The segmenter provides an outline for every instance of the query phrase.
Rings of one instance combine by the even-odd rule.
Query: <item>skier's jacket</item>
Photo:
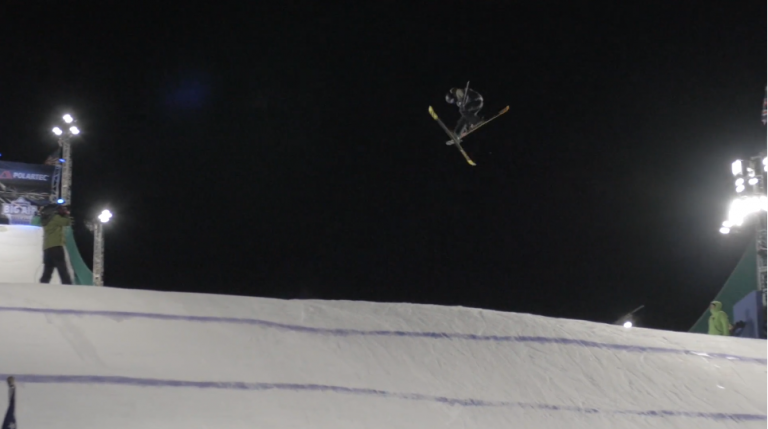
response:
[[[464,116],[473,114],[483,108],[483,99],[482,95],[475,91],[471,89],[469,89],[462,100],[458,100],[457,103],[461,115]]]
[[[68,216],[63,216],[57,213],[49,214],[44,213],[41,217],[40,221],[44,231],[43,250],[58,246],[65,246],[65,233],[64,228],[71,225],[71,220]]]
[[[712,303],[714,307],[710,307],[711,315],[709,319],[709,329],[708,333],[712,335],[730,336],[730,326],[727,314],[722,309],[722,303],[718,301],[713,301]]]

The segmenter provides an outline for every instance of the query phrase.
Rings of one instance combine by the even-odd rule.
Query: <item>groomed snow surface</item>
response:
[[[417,305],[350,302],[296,301],[69,286],[0,284],[0,375],[16,375],[18,429],[49,428],[67,429],[208,428],[426,429],[431,428],[492,429],[766,428],[766,342],[603,325],[592,323],[472,309]],[[0,389],[0,411],[6,407],[5,389]]]
[[[37,283],[42,276],[43,268],[43,231],[40,227],[25,225],[0,225],[0,282],[13,283]],[[58,273],[55,269],[50,284],[61,284]],[[0,363],[2,363],[2,355],[0,355]]]

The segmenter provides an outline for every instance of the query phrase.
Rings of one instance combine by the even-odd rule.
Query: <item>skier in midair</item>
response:
[[[474,90],[469,88],[469,81],[465,89],[455,88],[450,89],[446,97],[446,101],[450,104],[454,104],[459,108],[459,112],[461,116],[454,129],[454,133],[460,140],[466,132],[483,121],[483,118],[478,116],[479,111],[483,108],[483,96]]]

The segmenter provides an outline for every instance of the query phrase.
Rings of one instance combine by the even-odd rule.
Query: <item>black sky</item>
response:
[[[395,301],[469,306],[608,322],[644,303],[646,327],[687,330],[725,281],[749,242],[745,237],[722,237],[717,230],[730,200],[730,161],[765,150],[767,134],[759,116],[766,83],[766,6],[764,2],[596,2],[564,7],[568,2],[443,1],[439,2],[294,2],[223,2],[203,10],[162,1],[151,7],[35,2],[36,6],[3,6],[0,123],[2,160],[40,163],[56,146],[49,130],[57,116],[68,110],[79,118],[84,133],[74,149],[73,213],[80,221],[108,204],[116,215],[108,230],[106,283],[120,287],[277,297]],[[485,96],[487,114],[509,104],[510,112],[467,139],[466,148],[479,166],[469,168],[426,112],[430,103],[451,124],[458,116],[443,98],[446,91],[469,81]],[[91,260],[91,234],[80,224],[75,233],[85,260]]]

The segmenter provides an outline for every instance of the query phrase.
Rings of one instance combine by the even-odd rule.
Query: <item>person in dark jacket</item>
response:
[[[461,117],[454,129],[454,134],[460,139],[473,127],[482,122],[483,118],[478,115],[483,106],[483,97],[476,91],[469,88],[469,81],[465,89],[455,88],[450,89],[446,97],[446,102],[458,106]]]
[[[40,283],[50,283],[54,268],[57,270],[62,284],[73,284],[68,270],[64,248],[65,242],[65,228],[71,225],[72,221],[65,206],[54,206],[45,207],[41,212],[40,221],[44,231],[43,250],[44,254],[43,256],[44,268]]]

